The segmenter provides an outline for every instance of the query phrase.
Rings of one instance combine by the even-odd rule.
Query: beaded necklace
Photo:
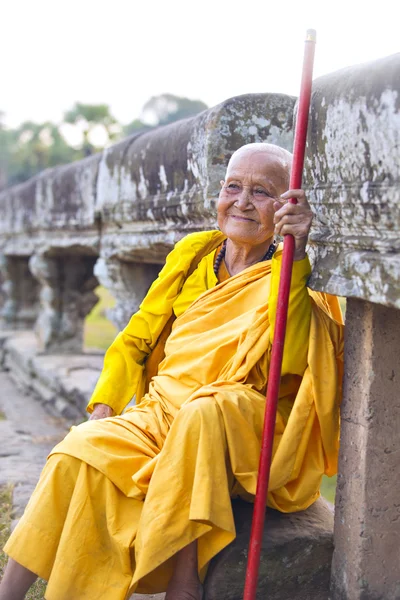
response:
[[[227,240],[225,239],[221,248],[221,249],[215,259],[214,264],[214,272],[217,278],[221,263],[224,260],[226,252]],[[258,262],[266,261],[271,259],[276,250],[278,245],[275,240],[269,247],[265,255]]]

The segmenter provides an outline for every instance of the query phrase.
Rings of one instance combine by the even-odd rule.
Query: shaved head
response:
[[[251,143],[243,146],[233,153],[229,161],[227,168],[227,177],[232,167],[233,167],[239,162],[255,157],[260,158],[264,155],[266,159],[266,163],[271,169],[271,160],[275,163],[274,167],[276,172],[281,171],[280,175],[285,182],[285,188],[289,187],[290,174],[293,156],[290,152],[276,145],[267,143]]]

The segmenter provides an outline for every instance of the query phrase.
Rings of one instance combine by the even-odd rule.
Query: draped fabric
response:
[[[198,540],[199,572],[203,574],[209,560],[236,537],[230,497],[239,496],[251,501],[255,495],[271,341],[268,303],[271,265],[270,261],[253,266],[199,296],[175,321],[165,347],[165,357],[145,396],[122,416],[84,423],[74,428],[52,452],[38,488],[21,522],[8,543],[6,551],[17,560],[23,557],[25,565],[50,580],[46,599],[57,600],[89,598],[122,600],[135,590],[150,593],[165,590],[172,573],[175,553],[194,540]],[[310,293],[311,310],[306,368],[302,376],[288,373],[282,377],[275,433],[268,505],[284,512],[303,510],[317,499],[322,475],[336,473],[338,446],[340,386],[342,367],[342,329],[331,317],[327,300],[322,294]],[[69,484],[65,500],[62,482],[44,485],[43,479],[52,483],[53,465],[77,460],[74,464],[76,485]],[[41,508],[46,500],[51,512],[45,519],[55,522],[56,540],[46,544],[55,550],[39,558],[33,549],[43,545],[49,535]],[[96,558],[99,569],[93,569],[92,554]],[[296,362],[295,357],[288,356],[288,364]]]

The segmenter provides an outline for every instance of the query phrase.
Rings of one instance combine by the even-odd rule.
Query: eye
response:
[[[266,190],[265,190],[262,188],[257,188],[253,190],[254,197],[255,196],[256,196],[264,198],[275,198],[275,196]]]
[[[226,190],[228,194],[235,194],[241,191],[241,186],[238,184],[236,183],[230,183],[226,186]]]

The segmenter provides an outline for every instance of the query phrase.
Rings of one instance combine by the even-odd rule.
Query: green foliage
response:
[[[96,288],[95,292],[99,298],[99,302],[95,306],[85,320],[84,335],[84,345],[86,349],[99,350],[107,350],[117,334],[117,328],[106,318],[106,311],[115,305],[115,299],[106,288],[100,286]]]
[[[49,122],[38,124],[31,122],[25,122],[17,129],[8,133],[9,140],[8,145],[8,183],[11,185],[22,182],[28,179],[39,172],[47,168],[70,162],[81,157],[77,151],[68,145],[59,130],[57,126]]]
[[[105,129],[109,142],[116,138],[117,132],[116,125],[118,124],[116,120],[111,114],[109,106],[105,104],[91,105],[77,102],[73,108],[64,114],[64,122],[81,126],[83,133],[84,140],[83,147],[83,151],[85,156],[91,155],[96,151],[96,147],[89,138],[95,126],[100,125]]]
[[[64,118],[65,122],[75,123],[81,120],[85,120],[89,124],[103,123],[106,126],[114,125],[116,121],[110,113],[109,106],[105,104],[91,105],[77,102],[73,108],[65,113]]]
[[[321,495],[329,501],[329,502],[334,503],[335,501],[336,486],[337,480],[337,476],[330,477],[324,476],[322,481],[321,488]]]

